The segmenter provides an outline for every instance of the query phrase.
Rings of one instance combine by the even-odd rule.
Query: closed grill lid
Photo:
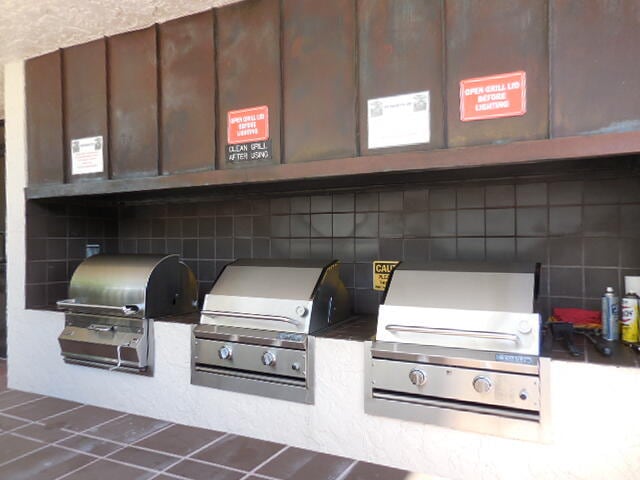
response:
[[[110,255],[93,255],[81,263],[72,276],[69,288],[70,299],[58,301],[58,306],[73,312],[134,317],[147,317],[183,313],[196,310],[197,290],[195,278],[189,268],[180,261],[178,255],[130,255],[126,254]]]
[[[226,266],[216,281],[210,293],[205,296],[201,321],[204,324],[298,333],[311,333],[346,318],[350,311],[347,291],[339,277],[339,262],[332,260],[304,260],[240,259]]]
[[[392,274],[384,301],[379,310],[377,340],[425,345],[539,355],[540,318],[533,310],[537,284],[538,265],[471,263],[435,263],[421,266],[400,265]]]
[[[217,280],[209,294],[214,295],[224,295],[242,297],[254,297],[308,301],[312,299],[316,287],[325,268],[329,266],[332,262],[309,260],[273,260],[265,259],[251,260],[241,259],[227,266]]]

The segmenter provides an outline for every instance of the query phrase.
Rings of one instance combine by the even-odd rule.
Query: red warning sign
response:
[[[227,144],[236,144],[263,141],[268,140],[269,136],[268,106],[259,106],[250,108],[228,111],[227,125],[228,137]]]
[[[468,79],[460,81],[460,121],[469,121],[516,116],[523,116],[526,112],[526,73],[522,71]]]

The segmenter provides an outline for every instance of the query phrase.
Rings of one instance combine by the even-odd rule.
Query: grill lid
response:
[[[334,262],[306,260],[297,261],[287,260],[249,260],[241,259],[227,266],[217,280],[209,294],[214,295],[222,295],[242,297],[257,297],[275,299],[287,299],[303,301],[311,300],[324,269]]]
[[[348,294],[339,276],[339,265],[338,261],[290,260],[246,260],[242,259],[227,265],[216,281],[211,291],[205,298],[201,320],[202,324],[233,326],[237,327],[300,333],[311,333],[328,326],[347,317],[349,313]]]
[[[72,276],[69,288],[70,299],[58,301],[58,306],[71,312],[133,317],[154,317],[194,311],[197,307],[197,289],[195,277],[189,268],[179,260],[178,255],[95,255],[82,262],[77,268]]]
[[[377,340],[426,345],[538,355],[540,323],[538,315],[533,312],[538,266],[487,264],[435,263],[419,267],[400,265],[391,277],[385,299],[379,310]]]

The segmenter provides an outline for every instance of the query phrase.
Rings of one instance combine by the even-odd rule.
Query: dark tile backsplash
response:
[[[341,275],[352,295],[356,313],[375,313],[381,294],[372,290],[372,260],[400,260],[419,263],[437,260],[537,261],[543,263],[539,307],[544,316],[555,306],[597,308],[599,297],[608,285],[621,292],[624,275],[640,273],[640,178],[632,172],[614,167],[613,171],[595,174],[583,173],[577,178],[559,173],[535,178],[502,178],[493,180],[408,184],[386,188],[376,187],[294,194],[256,193],[247,187],[244,194],[222,198],[184,197],[143,204],[120,200],[118,206],[101,207],[29,201],[27,215],[27,307],[50,305],[67,295],[68,280],[85,253],[86,243],[98,243],[106,252],[137,253],[179,253],[199,279],[201,296],[207,292],[223,266],[237,257],[306,258],[336,258],[342,261]]]
[[[28,307],[37,307],[53,305],[56,301],[68,297],[68,281],[76,267],[85,257],[87,244],[98,244],[102,252],[115,253],[120,249],[119,240],[118,209],[114,207],[89,207],[85,205],[68,205],[31,201],[27,202],[26,217],[27,226],[26,303]],[[151,219],[140,224],[140,231],[146,237],[152,237]],[[134,237],[138,232],[131,232]],[[151,250],[150,244],[147,248]]]

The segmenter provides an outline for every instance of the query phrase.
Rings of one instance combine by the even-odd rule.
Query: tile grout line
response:
[[[243,477],[248,471],[221,464],[203,460],[197,458],[193,458],[194,455],[214,445],[232,434],[225,432],[222,436],[195,450],[172,464],[168,466],[158,473],[167,473],[180,476],[167,471],[167,470],[186,460],[203,465],[208,465],[223,469],[224,470],[228,470],[243,474]]]
[[[197,460],[190,457],[196,454],[215,444],[230,435],[229,433],[224,433],[224,434],[208,443],[193,451],[187,455],[179,458],[173,463],[167,466],[158,473],[168,472],[167,471],[171,468],[175,466],[183,461],[187,459],[192,460]]]
[[[358,462],[358,460],[353,460],[351,464],[335,479],[338,480],[344,480],[356,466]]]
[[[289,447],[290,446],[286,445],[277,452],[255,467],[250,471],[243,477],[239,480],[244,480],[248,478],[254,473],[261,468],[277,457],[288,449]]]
[[[99,457],[77,468],[63,474],[55,478],[54,480],[59,480],[77,472],[84,468],[96,463],[102,459],[102,458]]]
[[[0,468],[1,468],[10,463],[14,461],[15,461],[42,450],[49,446],[50,445],[46,443],[40,447],[25,453],[6,461],[2,463],[0,463]]]
[[[24,402],[0,409],[0,413],[3,413],[8,410],[26,405],[32,403],[33,403],[46,398],[50,398],[51,397],[42,396],[41,397],[29,400]]]
[[[210,442],[203,445],[187,455],[180,457],[174,462],[168,465],[161,470],[148,480],[152,480],[162,474],[174,475],[178,478],[182,478],[186,479],[188,478],[174,473],[168,472],[169,469],[174,467],[180,463],[186,460],[196,461],[199,460],[195,458],[191,458],[191,456],[204,450],[215,444],[230,435],[228,432],[226,432]],[[147,449],[152,452],[154,452],[157,450]]]
[[[58,440],[52,442],[50,441],[40,439],[35,437],[31,437],[27,435],[17,432],[16,432],[11,433],[15,436],[25,439],[38,442],[39,443],[44,443],[50,445],[54,445],[58,442],[60,442],[68,439],[74,435],[70,434],[69,434],[65,437]],[[66,433],[68,432],[63,432]]]
[[[72,430],[68,428],[63,427],[61,430],[66,431],[72,431],[76,433],[77,434],[83,434],[88,431],[92,429],[101,427],[111,422],[125,417],[130,414],[126,413],[122,413],[121,415],[115,417],[87,428],[83,430],[77,431]]]
[[[189,478],[167,471],[186,459],[204,465],[209,465],[243,474],[241,480],[247,479],[253,474],[268,480],[278,480],[274,477],[256,473],[261,468],[290,447],[286,445],[273,455],[250,471],[240,469],[195,458],[192,456],[232,435],[227,431],[221,436],[197,449],[185,456],[181,456],[171,453],[139,446],[134,443],[128,443],[112,440],[87,433],[90,430],[97,428],[125,417],[132,414],[126,413],[79,431],[72,430],[67,428],[60,428],[60,431],[69,435],[54,442],[49,442],[22,434],[13,432],[20,429],[33,425],[46,427],[43,421],[74,411],[88,405],[82,404],[67,410],[36,420],[26,420],[25,424],[1,433],[13,433],[15,436],[44,444],[43,446],[7,461],[0,465],[2,466],[41,450],[49,446],[53,446],[82,455],[94,458],[94,460],[74,470],[63,474],[54,480],[60,480],[100,460],[104,460],[143,470],[154,474],[150,479],[166,474],[178,479],[187,479]],[[160,470],[118,460],[111,457],[129,447],[134,448],[175,458],[177,460]],[[63,445],[60,443],[76,436],[80,436],[121,446],[107,455],[102,456]],[[138,443],[177,424],[169,423],[169,424],[142,437],[135,442]],[[358,463],[354,461],[337,480],[341,479]],[[56,398],[43,396],[23,403],[28,404],[44,398]],[[3,414],[11,418],[24,421],[25,419],[11,415]],[[21,404],[9,408],[20,406]]]
[[[53,414],[36,420],[33,420],[34,423],[38,423],[42,425],[42,426],[46,426],[45,424],[40,422],[42,422],[48,420],[57,416],[66,414],[77,410],[81,408],[86,405],[83,404],[58,413]]]
[[[56,480],[61,480],[101,460],[104,460],[123,465],[137,468],[151,473],[155,473],[158,471],[140,465],[136,465],[114,459],[109,457],[131,446],[131,444],[124,444],[124,446],[111,452],[106,456],[98,456],[92,461],[76,469],[56,477]],[[170,423],[169,424],[144,436],[136,441],[141,441],[155,434],[165,430],[172,426],[174,424]],[[70,448],[60,445],[56,445],[66,450],[75,451],[75,449]],[[84,430],[89,430],[97,427],[97,425]],[[116,418],[122,418],[129,414],[125,414]],[[102,424],[105,424],[117,419],[115,418]],[[86,455],[86,451],[81,453]],[[105,439],[100,439],[103,440],[109,440]]]
[[[138,442],[146,439],[171,427],[174,424],[170,423],[169,424],[142,437],[135,441]],[[118,462],[117,460],[108,458],[115,454],[120,452],[133,445],[129,443],[116,450],[103,457],[109,460]],[[155,472],[156,470],[152,470]],[[145,467],[140,467],[143,468]]]
[[[102,459],[107,459],[107,456],[100,456],[74,449],[60,444],[60,442],[64,441],[72,437],[92,429],[99,427],[108,423],[127,416],[127,412],[123,414],[111,419],[78,432],[69,429],[61,428],[59,430],[70,435],[54,442],[49,442],[39,439],[32,438],[18,433],[13,434],[16,436],[40,443],[45,444],[36,449],[2,463],[0,468],[14,461],[42,450],[49,446],[53,446],[92,457],[95,457],[95,460],[84,465],[78,469],[64,474],[57,478],[61,478]],[[109,461],[147,470],[154,474],[159,470],[152,470],[138,465],[130,464],[116,460],[110,459]],[[149,434],[136,441],[141,441],[174,425],[170,422],[168,425]],[[131,445],[121,442],[111,442],[119,445],[122,447],[108,454],[110,455],[119,452]],[[40,419],[43,420],[75,410],[85,405],[83,404],[63,412]],[[17,429],[32,425],[46,426],[38,421],[31,421],[26,424],[15,428]],[[88,437],[98,440],[110,442],[108,439],[97,437]]]
[[[186,478],[177,474],[167,471],[171,468],[185,460],[189,460],[202,465],[214,466],[226,470],[232,471],[243,474],[241,479],[246,477],[246,475],[252,472],[221,464],[203,460],[197,458],[193,458],[194,455],[221,441],[225,438],[234,434],[226,432],[216,439],[204,445],[185,456],[182,457],[177,461],[158,472],[158,475],[164,473],[176,476],[180,478]],[[149,449],[151,452],[167,453]],[[271,477],[264,477],[273,480],[279,480]],[[274,455],[277,455],[279,452]]]

